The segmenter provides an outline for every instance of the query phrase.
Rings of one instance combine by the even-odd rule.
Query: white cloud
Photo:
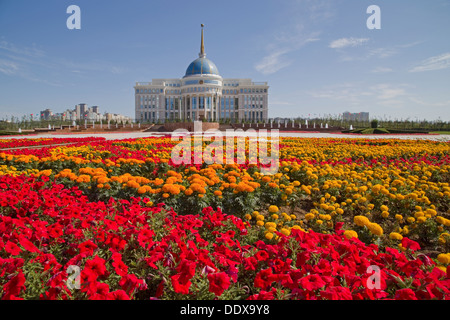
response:
[[[17,64],[13,62],[4,60],[0,60],[0,73],[7,74],[5,75],[10,75],[15,74],[18,70],[19,68]]]
[[[392,68],[384,67],[377,67],[371,70],[372,73],[388,73],[393,72],[393,69]]]
[[[289,51],[285,50],[281,50],[272,53],[265,57],[258,63],[255,65],[255,69],[265,75],[274,73],[288,66],[292,63],[292,60],[288,60],[283,56]]]
[[[335,40],[330,43],[329,47],[333,49],[340,49],[348,47],[355,47],[360,46],[368,42],[370,40],[367,38],[340,38],[342,39]]]
[[[34,45],[34,43],[32,47],[18,47],[12,43],[10,43],[4,40],[0,41],[0,49],[3,50],[19,55],[23,55],[31,57],[43,57],[45,54],[45,52]]]
[[[450,68],[450,53],[446,53],[441,55],[440,55],[429,58],[421,62],[421,64],[411,69],[410,72],[421,72],[439,70]]]
[[[375,85],[370,88],[376,97],[380,100],[394,100],[399,97],[404,96],[407,94],[405,89],[403,87],[391,85],[389,84],[378,84],[380,85]]]
[[[320,41],[320,29],[334,17],[336,13],[334,2],[327,0],[296,0],[288,2],[284,10],[286,10],[283,20],[278,29],[274,31],[273,35],[269,36],[269,40],[267,43],[267,35],[264,35],[264,48],[266,53],[254,66],[257,71],[266,75],[275,73],[289,66],[295,62],[296,57],[288,55],[300,50],[305,45]]]

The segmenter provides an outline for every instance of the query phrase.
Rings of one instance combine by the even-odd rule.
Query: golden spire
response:
[[[202,29],[201,34],[201,48],[199,56],[200,58],[204,58],[206,56],[204,48],[204,37],[203,30],[204,24],[201,24]]]

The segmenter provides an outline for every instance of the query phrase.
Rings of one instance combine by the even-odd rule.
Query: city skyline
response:
[[[445,30],[449,30],[450,2],[441,0],[431,2],[398,0],[394,3],[384,0],[363,1],[349,0],[230,1],[156,2],[137,1],[133,3],[77,0],[73,1],[20,2],[5,0],[0,2],[0,119],[8,115],[17,117],[38,113],[46,108],[63,111],[85,100],[105,111],[134,117],[134,83],[164,77],[181,78],[186,67],[198,53],[198,32],[200,23],[205,23],[206,53],[215,62],[223,77],[251,78],[255,81],[267,81],[271,88],[269,98],[269,118],[317,115],[369,112],[371,117],[399,119],[450,120],[450,42],[445,40]],[[81,7],[81,30],[68,30],[66,22],[70,15],[65,11],[71,4]],[[365,23],[370,16],[366,11],[371,4],[381,8],[381,30],[370,30]]]

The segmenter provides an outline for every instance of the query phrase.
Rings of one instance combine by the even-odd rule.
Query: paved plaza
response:
[[[279,137],[290,137],[313,138],[354,138],[377,139],[412,139],[421,140],[450,141],[450,135],[436,135],[432,134],[430,135],[418,134],[408,135],[404,134],[392,135],[362,135],[350,134],[328,133],[318,133],[290,132],[279,132]],[[122,133],[75,133],[67,134],[47,133],[35,134],[23,136],[1,136],[0,139],[19,139],[28,138],[32,139],[39,138],[68,138],[91,137],[103,137],[108,140],[130,139],[163,136],[170,136],[172,132],[132,132],[126,133],[120,132]],[[244,131],[244,134],[251,136],[253,135]],[[267,133],[270,137],[271,132],[268,129]],[[235,135],[239,135],[243,133],[236,132]],[[221,133],[225,136],[225,132]]]

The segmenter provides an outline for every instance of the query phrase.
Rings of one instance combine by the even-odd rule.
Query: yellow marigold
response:
[[[445,253],[447,254],[439,254],[437,258],[437,260],[442,264],[446,264],[444,265],[450,264],[450,253]]]
[[[262,215],[257,215],[256,218],[257,221],[264,221],[264,216]]]
[[[404,237],[400,234],[395,232],[391,232],[393,233],[390,233],[389,237],[391,238],[389,239],[396,240],[402,240],[403,238]]]
[[[380,236],[383,234],[383,230],[381,226],[376,223],[371,223],[367,226],[370,232],[375,235]]]
[[[269,208],[269,212],[272,213],[276,213],[280,210],[279,209],[277,206],[273,205],[272,204]]]
[[[406,225],[404,228],[403,226],[402,233],[406,235],[409,233],[409,229]]]
[[[272,214],[271,217],[276,220],[280,217],[276,214]]]
[[[290,230],[286,228],[283,228],[279,231],[286,236],[289,236],[290,234]]]
[[[319,225],[322,225],[323,223],[323,221],[319,219],[315,222]]]
[[[436,219],[437,222],[448,227],[450,226],[450,220],[445,218],[441,216],[437,216]]]
[[[264,226],[264,222],[260,220],[256,222],[256,225],[259,226]]]
[[[344,232],[344,236],[348,239],[354,238],[358,238],[358,235],[356,231],[352,230],[347,230],[345,231]]]
[[[265,234],[265,238],[268,240],[271,240],[274,236],[274,234],[270,232],[269,232]]]
[[[315,215],[312,213],[308,213],[305,215],[305,219],[308,221],[314,219]]]
[[[385,205],[383,205],[380,207],[381,211],[389,211],[388,207]]]
[[[252,216],[249,214],[247,214],[243,217],[247,220],[251,220]]]
[[[411,224],[415,222],[415,218],[413,217],[408,217],[406,220],[407,222]]]
[[[420,223],[424,223],[425,222],[427,218],[423,216],[421,216],[417,218],[417,222]]]
[[[143,194],[147,192],[147,189],[144,187],[139,187],[137,191],[139,194]]]
[[[414,217],[415,215],[415,218],[423,217],[424,215],[424,213],[420,211],[419,212],[415,212]]]
[[[277,229],[274,227],[270,227],[266,229],[267,232],[271,232],[272,233],[276,231]]]
[[[387,211],[383,211],[381,214],[382,217],[385,218],[389,217],[389,212]]]
[[[399,221],[403,220],[403,216],[399,214],[396,214],[395,217],[395,219]]]
[[[354,219],[354,223],[358,226],[362,227],[364,226],[368,226],[370,223],[369,219],[367,217],[363,216],[355,216]]]

